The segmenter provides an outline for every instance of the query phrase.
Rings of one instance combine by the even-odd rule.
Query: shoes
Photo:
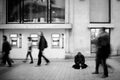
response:
[[[47,65],[51,62],[50,61],[45,64],[46,65]]]
[[[7,66],[10,67],[12,67],[12,65]]]
[[[109,75],[104,75],[100,78],[107,78],[108,76]]]
[[[99,74],[99,72],[94,72],[91,74]]]
[[[29,63],[32,64],[34,62],[32,61]]]
[[[40,67],[42,65],[37,65],[34,67]]]

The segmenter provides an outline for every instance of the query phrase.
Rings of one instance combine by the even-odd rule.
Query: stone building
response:
[[[94,56],[95,52],[95,46],[91,39],[93,39],[97,36],[98,32],[98,30],[102,27],[106,27],[106,31],[108,31],[110,35],[110,40],[112,47],[112,55],[119,55],[120,43],[120,34],[119,36],[120,30],[120,15],[119,17],[120,11],[120,0],[0,0],[0,52],[2,49],[2,36],[7,34],[8,40],[11,44],[12,48],[10,57],[17,59],[21,59],[26,57],[25,56],[27,51],[27,37],[32,37],[33,51],[32,53],[34,58],[37,58],[38,54],[37,44],[38,40],[38,32],[41,31],[43,32],[48,42],[48,47],[44,52],[45,55],[50,58],[68,58],[75,55],[77,51],[81,51],[85,56]]]

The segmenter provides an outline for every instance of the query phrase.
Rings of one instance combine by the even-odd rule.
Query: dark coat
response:
[[[39,49],[43,51],[46,47],[47,49],[48,44],[47,46],[47,42],[44,36],[41,36],[38,46],[38,50]]]
[[[108,58],[109,57],[111,53],[110,40],[108,33],[105,32],[99,35],[101,36],[98,37],[97,44],[97,48],[98,48],[97,52],[97,56],[103,58]]]
[[[9,42],[8,41],[4,41],[6,42],[3,42],[2,47],[2,52],[6,52],[4,53],[8,52],[7,53],[11,50],[11,46]]]
[[[85,58],[82,54],[80,55],[76,55],[74,61],[76,64],[82,64],[80,63],[84,64],[85,62]]]

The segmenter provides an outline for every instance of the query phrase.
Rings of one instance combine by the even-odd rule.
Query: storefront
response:
[[[24,58],[27,50],[27,38],[28,36],[32,37],[33,45],[34,46],[33,51],[33,55],[36,59],[37,58],[38,50],[36,46],[37,45],[38,33],[39,31],[43,31],[44,34],[48,42],[48,46],[50,46],[44,52],[47,57],[52,58],[66,58],[66,56],[69,58],[73,58],[75,54],[79,51],[83,53],[83,55],[88,56],[92,56],[93,53],[95,53],[95,46],[93,41],[92,43],[92,39],[93,39],[97,36],[98,32],[98,30],[102,27],[106,27],[107,31],[110,35],[110,41],[112,48],[112,54],[114,55],[118,55],[120,51],[120,34],[119,36],[120,28],[120,16],[119,18],[120,10],[120,5],[119,0],[11,0],[0,0],[0,52],[2,48],[2,36],[3,34],[7,35],[8,39],[13,47],[11,52],[12,54],[11,56],[14,58]]]

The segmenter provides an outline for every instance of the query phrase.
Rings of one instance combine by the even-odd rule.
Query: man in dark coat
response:
[[[100,33],[97,39],[96,40],[97,51],[96,54],[96,65],[95,72],[92,73],[94,74],[98,74],[99,72],[99,66],[101,63],[103,67],[104,73],[102,77],[103,78],[109,77],[108,76],[108,70],[106,62],[107,59],[110,55],[111,51],[110,44],[110,40],[109,35],[105,30],[105,28],[101,28],[100,31]]]
[[[38,45],[39,52],[38,57],[38,61],[37,65],[40,66],[41,64],[41,58],[43,57],[45,59],[46,63],[46,66],[49,62],[50,64],[50,62],[43,54],[44,49],[48,47],[47,42],[43,34],[43,32],[40,32],[40,37]]]
[[[3,55],[2,62],[5,66],[6,62],[7,62],[10,68],[12,66],[11,61],[9,57],[10,52],[11,48],[10,44],[7,40],[7,38],[4,34],[3,38],[2,51]]]
[[[80,52],[78,52],[74,59],[75,64],[72,66],[74,69],[78,69],[82,68],[83,69],[87,67],[87,65],[85,63],[85,59],[84,55]]]

